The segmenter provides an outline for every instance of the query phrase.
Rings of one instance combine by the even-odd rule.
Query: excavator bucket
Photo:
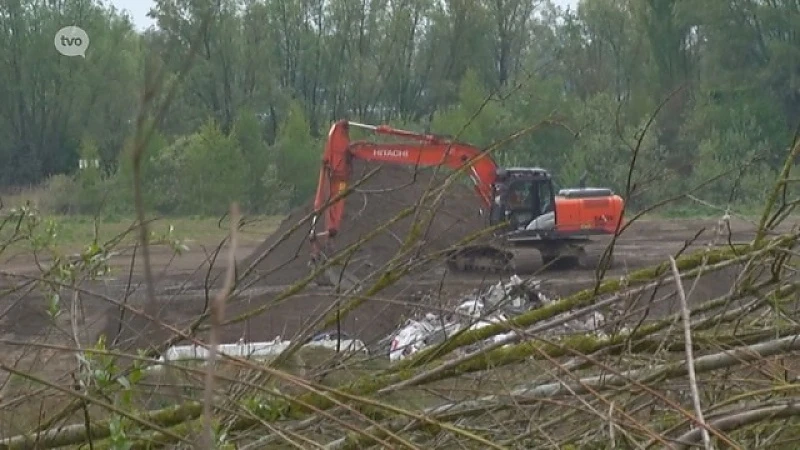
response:
[[[314,257],[310,264],[312,271],[322,270],[315,279],[316,283],[321,286],[339,286],[345,290],[350,290],[358,285],[358,278],[351,274],[344,268],[335,264],[324,267],[330,261],[327,255],[323,252],[319,252],[315,259]]]

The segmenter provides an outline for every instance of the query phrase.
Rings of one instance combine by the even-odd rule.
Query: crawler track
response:
[[[448,255],[447,264],[450,269],[462,272],[475,273],[490,273],[495,274],[509,272],[514,270],[514,253],[497,246],[487,245],[477,245],[475,246],[469,246],[452,252]]]

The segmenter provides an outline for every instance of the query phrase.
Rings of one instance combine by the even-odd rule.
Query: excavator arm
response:
[[[352,174],[352,159],[358,159],[368,161],[426,167],[443,165],[451,169],[458,169],[467,166],[476,191],[484,206],[489,207],[492,201],[492,190],[497,174],[497,165],[488,154],[475,147],[433,135],[416,133],[392,128],[385,125],[375,126],[341,120],[333,124],[329,132],[323,156],[314,204],[315,215],[313,219],[310,238],[312,243],[312,257],[316,258],[327,239],[335,237],[339,230],[344,215],[345,199],[341,196],[346,190]],[[349,134],[350,126],[370,130],[376,134],[400,137],[412,142],[390,143],[377,143],[365,141],[351,141]]]

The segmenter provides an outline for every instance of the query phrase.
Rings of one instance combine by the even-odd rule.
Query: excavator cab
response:
[[[532,222],[545,227],[550,223],[555,224],[555,194],[551,176],[546,170],[539,168],[508,168],[498,170],[496,181],[493,187],[493,201],[490,216],[490,225],[494,225],[508,221],[510,231],[530,229]]]

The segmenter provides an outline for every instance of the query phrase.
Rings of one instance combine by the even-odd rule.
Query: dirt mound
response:
[[[417,169],[401,166],[356,162],[351,184],[378,168],[376,173],[348,197],[342,225],[332,247],[335,252],[357,242],[393,218],[404,209],[419,203],[421,197],[430,187],[439,188],[443,179],[452,172],[442,169],[434,176],[432,169]],[[444,270],[444,264],[438,261],[425,266],[417,266],[411,274],[372,297],[345,317],[340,326],[344,332],[370,342],[383,337],[414,310],[439,310],[451,295],[443,294],[442,298],[422,297],[417,294],[434,289]],[[246,258],[236,263],[239,275],[253,265],[253,271],[243,279],[243,284],[253,286],[283,286],[291,284],[311,274],[309,233],[311,226],[310,220],[298,225],[312,210],[313,201],[291,213],[282,223],[277,231]],[[485,227],[488,222],[478,213],[481,203],[471,184],[458,181],[448,188],[440,203],[425,202],[425,208],[418,208],[418,214],[434,212],[431,222],[423,222],[420,240],[402,259],[418,261],[425,256],[450,246],[467,236]],[[328,290],[311,287],[279,304],[273,304],[274,294],[257,295],[230,307],[244,310],[260,304],[270,304],[268,311],[253,320],[259,324],[252,331],[269,339],[276,335],[291,336],[331,305],[333,294]],[[363,244],[348,264],[348,271],[367,284],[381,273],[380,268],[393,258],[400,248],[414,219],[413,213],[396,222]],[[424,285],[425,279],[434,281]]]
[[[431,188],[441,187],[441,182],[451,171],[442,169],[434,176],[432,169],[418,169],[401,166],[372,164],[356,162],[352,179],[356,181],[367,175],[371,170],[378,168],[377,172],[346,199],[345,216],[333,246],[334,251],[342,250],[364,238],[405,209],[418,203],[425,192]],[[309,274],[310,250],[308,236],[311,225],[309,220],[289,233],[312,209],[312,201],[291,213],[283,222],[277,231],[247,258],[239,264],[240,270],[245,270],[266,252],[272,249],[266,257],[257,264],[253,276],[259,277],[261,283],[282,285],[292,283]],[[420,256],[444,249],[487,225],[485,218],[479,214],[480,200],[470,184],[459,182],[448,188],[441,202],[432,207],[430,202],[417,210],[420,215],[433,211],[433,221],[423,223],[421,240],[415,245],[415,255]],[[348,270],[360,278],[367,277],[395,256],[414,221],[414,213],[394,223],[364,244],[348,263]]]
[[[288,299],[275,303],[277,292],[311,274],[309,233],[311,226],[310,220],[298,225],[313,209],[313,200],[296,209],[282,222],[278,229],[247,257],[237,262],[237,271],[246,292],[227,304],[225,315],[231,319],[261,307],[267,309],[246,322],[233,324],[222,330],[222,341],[233,342],[244,336],[248,340],[267,340],[279,335],[290,339],[331,306],[335,296],[329,288],[319,288],[312,285]],[[421,196],[431,188],[441,188],[443,179],[452,171],[442,169],[434,176],[433,170],[355,162],[351,185],[377,168],[376,173],[348,197],[339,234],[334,241],[333,251],[341,250],[357,242],[407,208],[419,203]],[[437,288],[445,267],[439,260],[426,266],[419,266],[408,276],[372,296],[344,318],[340,325],[341,331],[371,343],[386,336],[407,316],[416,311],[437,311],[460,298],[445,287]],[[420,240],[403,259],[417,261],[425,256],[450,246],[467,236],[485,227],[489,223],[479,213],[481,202],[465,176],[465,182],[458,181],[448,188],[440,202],[426,201],[416,214],[423,216],[433,210],[433,220],[423,223]],[[380,268],[393,258],[400,248],[414,219],[412,214],[394,223],[364,244],[348,263],[348,271],[367,284],[381,274]],[[188,326],[188,319],[202,312],[205,303],[199,295],[176,295],[169,305],[165,305],[159,318],[177,328]],[[141,327],[124,324],[120,340],[130,346],[164,338],[157,329],[144,336],[137,332]],[[211,289],[222,287],[224,264],[220,259],[209,283]],[[110,336],[114,336],[119,323],[110,310],[107,322]],[[204,286],[204,273],[192,275],[195,287]],[[419,296],[432,290],[441,295]],[[253,269],[247,276],[243,275],[252,265]]]

